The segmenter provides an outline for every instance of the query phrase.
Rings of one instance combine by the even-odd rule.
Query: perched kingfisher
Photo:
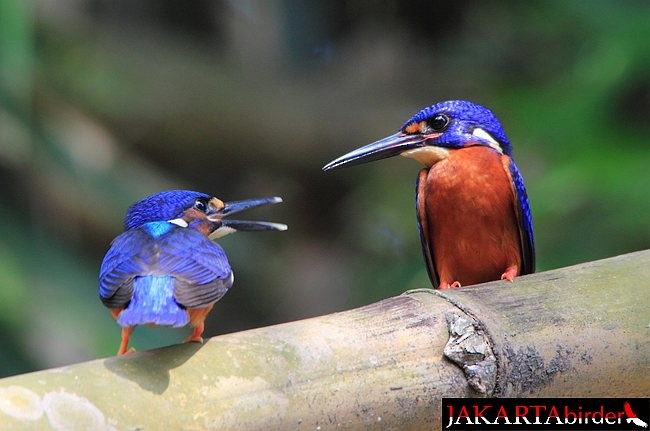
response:
[[[211,240],[236,231],[287,230],[287,225],[267,222],[228,220],[226,216],[257,206],[281,202],[282,198],[276,197],[227,202],[203,193],[184,190],[172,190],[158,193],[140,200],[128,209],[125,219],[125,231],[114,239],[102,262],[99,277],[99,297],[122,328],[121,339],[118,355],[127,353],[129,338],[135,327],[142,324],[181,327],[189,323],[194,329],[185,342],[201,342],[205,318],[215,304],[233,284],[233,273],[223,249]]]
[[[535,255],[531,212],[523,179],[512,157],[512,147],[498,119],[489,109],[468,101],[455,100],[438,103],[423,109],[410,118],[397,133],[348,153],[324,166],[325,171],[341,167],[354,165],[399,155],[414,159],[426,166],[420,171],[416,185],[416,211],[422,247],[430,280],[435,288],[445,289],[502,279],[511,281],[517,276],[534,272]]]

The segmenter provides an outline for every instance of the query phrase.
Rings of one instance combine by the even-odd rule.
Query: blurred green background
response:
[[[320,167],[345,152],[395,132],[409,116],[428,104],[447,99],[469,99],[495,110],[514,145],[515,157],[526,181],[534,217],[539,271],[650,248],[650,4],[646,1],[365,1],[258,1],[0,0],[0,365],[0,377],[110,355],[117,350],[120,330],[96,296],[98,266],[112,238],[120,232],[124,211],[135,200],[166,188],[190,188],[229,200],[280,194],[286,203],[246,214],[252,218],[289,223],[287,233],[242,233],[221,239],[236,274],[235,286],[217,305],[206,323],[208,336],[303,318],[359,306],[409,289],[428,286],[415,222],[413,190],[419,166],[411,160],[398,158],[325,174]],[[180,342],[190,330],[138,328],[131,343],[139,350]]]

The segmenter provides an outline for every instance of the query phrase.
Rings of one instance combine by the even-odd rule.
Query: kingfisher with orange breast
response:
[[[419,174],[416,186],[416,211],[423,252],[430,280],[435,288],[445,289],[502,279],[512,281],[516,276],[533,273],[535,266],[535,254],[531,211],[523,179],[512,157],[512,147],[500,123],[491,110],[468,101],[455,100],[438,103],[423,109],[410,118],[397,133],[348,153],[324,166],[325,171],[400,155],[414,159],[425,166]]]
[[[205,317],[233,284],[233,272],[222,248],[211,240],[237,231],[286,230],[287,225],[269,222],[233,220],[226,218],[235,213],[262,205],[281,202],[282,198],[276,197],[227,202],[203,193],[185,190],[171,190],[155,194],[138,201],[128,209],[125,219],[125,231],[114,239],[102,262],[99,278],[99,297],[122,328],[121,339],[118,355],[126,355],[130,336],[137,325],[155,325],[181,327],[189,323],[194,329],[185,342],[202,342]]]

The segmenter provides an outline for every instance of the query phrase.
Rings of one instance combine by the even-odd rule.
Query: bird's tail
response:
[[[133,287],[133,296],[128,306],[118,315],[117,322],[124,327],[148,324],[179,327],[187,324],[189,320],[187,312],[178,305],[173,296],[174,288],[174,279],[170,276],[156,276],[151,275],[135,277]]]

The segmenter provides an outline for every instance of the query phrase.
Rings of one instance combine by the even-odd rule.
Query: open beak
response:
[[[400,132],[397,133],[352,151],[334,160],[321,168],[326,171],[348,166],[352,166],[395,156],[403,153],[407,151],[425,146],[428,136],[420,134],[407,134]]]
[[[261,231],[268,230],[285,231],[288,227],[284,224],[261,221],[253,221],[231,220],[224,218],[230,215],[249,209],[264,205],[283,202],[281,197],[268,197],[265,198],[226,202],[220,208],[216,208],[208,213],[207,219],[213,222],[219,222],[221,226],[210,235],[211,240],[236,231]]]

